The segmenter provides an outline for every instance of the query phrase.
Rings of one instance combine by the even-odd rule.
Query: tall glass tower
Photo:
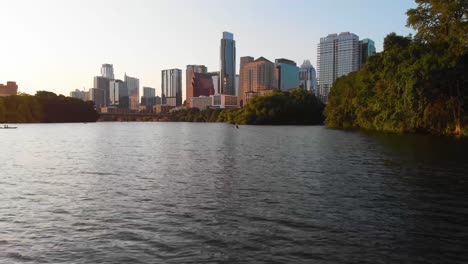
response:
[[[367,61],[368,57],[372,56],[372,55],[376,54],[375,42],[372,40],[367,38],[362,40],[361,41],[361,68]]]
[[[223,32],[223,38],[221,39],[220,56],[220,60],[221,64],[220,69],[220,84],[219,86],[221,94],[230,95],[235,95],[236,93],[235,89],[236,71],[236,50],[234,38],[232,33],[227,32]]]
[[[139,79],[127,76],[125,72],[124,80],[128,90],[129,102],[129,108],[132,110],[138,110],[139,104]]]
[[[101,70],[101,76],[109,79],[112,80],[114,79],[114,74],[113,65],[111,64],[103,64]]]
[[[102,89],[104,92],[104,105],[109,105],[110,103],[110,88],[109,78],[104,77],[100,76],[95,76],[94,79],[94,87],[92,88]]]

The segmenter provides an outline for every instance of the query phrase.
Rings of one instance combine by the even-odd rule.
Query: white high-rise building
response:
[[[162,100],[162,104],[166,104],[172,106],[182,106],[182,70],[178,69],[169,69],[167,70],[162,70],[161,94]]]
[[[326,37],[320,39],[320,43],[318,46],[318,56],[317,60],[318,68],[318,79],[319,89],[318,93],[320,98],[325,102],[328,100],[328,96],[331,87],[336,79],[349,73],[360,69],[360,58],[361,50],[359,38],[357,35],[349,32],[344,32],[338,35],[336,34],[331,34]]]
[[[101,76],[109,79],[112,80],[114,79],[114,74],[113,65],[111,64],[103,64],[101,70]]]

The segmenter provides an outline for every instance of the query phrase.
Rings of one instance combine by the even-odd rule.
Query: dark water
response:
[[[237,130],[232,125],[213,124],[158,123],[100,123],[96,124],[22,125],[16,130],[0,130],[0,263],[468,263],[468,141],[422,136],[401,136],[328,130],[322,127],[242,127]]]

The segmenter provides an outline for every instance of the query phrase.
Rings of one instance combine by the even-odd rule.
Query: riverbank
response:
[[[71,123],[92,122],[96,122],[99,116],[97,112],[94,108],[94,104],[90,101],[86,102],[78,99],[67,97],[50,92],[40,91],[33,96],[25,94],[4,97],[0,97],[0,123]]]

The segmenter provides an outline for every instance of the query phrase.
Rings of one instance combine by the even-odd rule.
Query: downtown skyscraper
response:
[[[101,76],[110,80],[113,80],[114,78],[114,72],[113,65],[111,64],[102,64],[101,71]]]
[[[128,90],[129,105],[129,109],[132,110],[138,110],[139,104],[139,79],[137,78],[131,77],[126,75],[126,72],[124,76],[124,81]]]
[[[102,76],[95,76],[94,79],[94,88],[103,90],[104,96],[104,105],[106,106],[110,104],[110,79],[106,77]]]
[[[238,96],[239,100],[239,107],[245,105],[252,97],[260,95],[264,91],[276,89],[278,88],[278,81],[277,77],[275,73],[277,70],[275,64],[263,57],[261,57],[255,60],[250,56],[245,56],[240,58],[240,71],[239,92]]]
[[[219,89],[221,94],[230,95],[235,95],[236,67],[236,49],[234,37],[232,33],[227,32],[223,32],[223,38],[221,39],[220,56],[220,82]]]
[[[372,40],[367,38],[362,40],[361,41],[361,66],[367,62],[368,58],[376,53],[375,42]]]
[[[110,100],[109,105],[112,106],[120,108],[127,109],[129,108],[129,97],[128,88],[126,84],[126,83],[121,80],[110,80],[109,88],[110,94]]]
[[[318,67],[318,80],[319,88],[318,95],[325,103],[328,99],[328,95],[333,84],[338,78],[360,69],[365,61],[363,62],[362,52],[364,43],[360,41],[358,36],[349,32],[345,32],[338,34],[331,34],[326,37],[321,38],[318,47],[317,61]],[[366,61],[368,56],[373,55],[375,52],[374,42],[367,39],[365,43],[368,54],[365,57]]]
[[[277,88],[283,91],[287,91],[291,89],[299,88],[299,69],[294,61],[284,58],[274,60],[276,69],[275,73],[278,84]]]
[[[207,67],[203,65],[187,65],[186,70],[186,102],[188,106],[190,106],[191,98],[195,96],[196,97],[200,95],[196,95],[195,88],[195,84],[194,80],[196,72],[197,73],[207,73]]]
[[[161,86],[161,90],[162,104],[166,104],[172,106],[182,106],[182,70],[178,69],[169,69],[167,70],[162,70]]]

